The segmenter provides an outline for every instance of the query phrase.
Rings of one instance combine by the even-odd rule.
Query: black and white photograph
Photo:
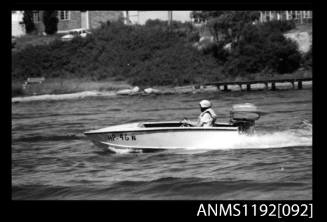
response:
[[[312,65],[312,30],[313,11],[282,7],[280,11],[240,10],[232,9],[219,11],[219,7],[210,10],[146,10],[140,11],[104,10],[23,10],[11,10],[11,200],[259,200],[313,200],[312,109],[313,70]]]

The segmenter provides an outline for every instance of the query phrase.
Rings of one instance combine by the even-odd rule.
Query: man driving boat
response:
[[[200,103],[201,114],[200,114],[197,122],[193,122],[189,120],[185,119],[182,121],[183,125],[189,126],[200,127],[213,127],[217,117],[213,109],[211,108],[212,106],[211,102],[207,100],[202,100]]]

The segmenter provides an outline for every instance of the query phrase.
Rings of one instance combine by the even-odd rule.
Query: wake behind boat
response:
[[[106,127],[101,129],[88,131],[84,133],[94,144],[101,148],[109,150],[113,152],[118,152],[124,150],[128,150],[138,152],[147,152],[170,149],[214,149],[222,140],[226,141],[235,139],[235,136],[242,134],[251,135],[254,131],[255,120],[259,119],[262,112],[259,111],[255,105],[246,103],[244,104],[234,105],[230,113],[230,121],[227,123],[216,123],[211,127],[190,127],[179,121],[151,122],[143,122],[124,124]]]

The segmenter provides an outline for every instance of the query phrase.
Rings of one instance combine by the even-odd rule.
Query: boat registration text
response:
[[[136,136],[135,135],[119,134],[111,134],[113,135],[108,135],[108,140],[111,141],[124,140],[122,141],[136,140]]]

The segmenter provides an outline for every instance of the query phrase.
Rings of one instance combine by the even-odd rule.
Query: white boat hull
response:
[[[113,126],[91,131],[85,132],[85,135],[99,147],[113,151],[116,150],[138,150],[147,151],[167,149],[217,149],[231,148],[234,144],[239,142],[240,137],[239,134],[243,134],[250,135],[254,133],[254,124],[263,112],[254,105],[249,103],[233,105],[232,110],[230,113],[230,123],[215,123],[213,127],[183,127],[182,123],[177,121],[157,122],[149,122],[125,124]]]
[[[230,126],[220,127],[190,127],[146,128],[137,127],[137,124],[125,124],[125,125],[103,128],[103,129],[86,132],[85,134],[93,143],[102,148],[111,150],[120,149],[124,149],[145,150],[150,151],[166,149],[213,149],[219,147],[232,141],[238,136],[238,128]]]

